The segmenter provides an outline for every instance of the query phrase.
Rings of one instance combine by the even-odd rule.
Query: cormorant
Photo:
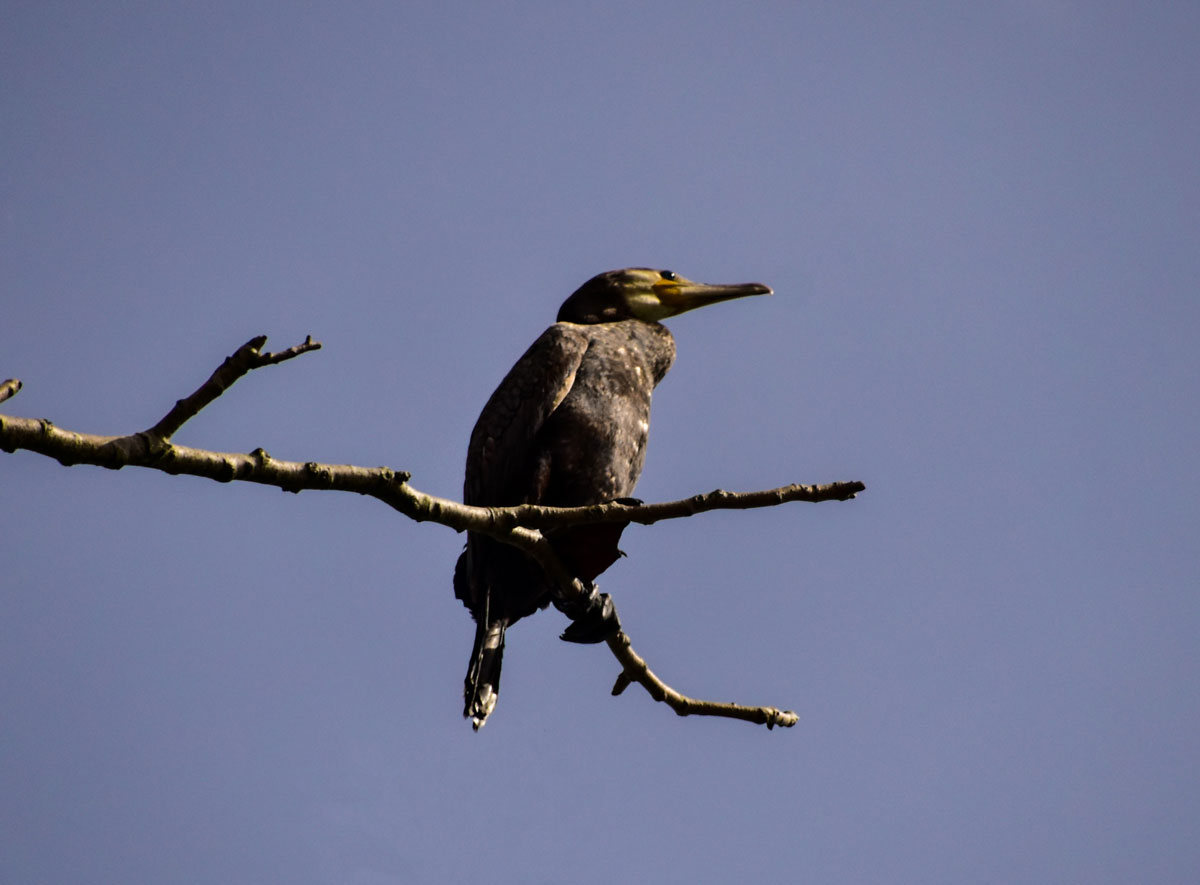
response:
[[[735,298],[772,292],[763,284],[703,285],[664,270],[633,268],[602,273],[585,283],[562,304],[556,320],[516,363],[487,402],[473,430],[467,456],[463,501],[476,506],[504,506],[531,503],[561,507],[602,503],[631,496],[642,469],[649,426],[651,392],[672,365],[676,351],[671,333],[658,321],[698,307]],[[598,643],[620,627],[610,599],[596,592],[590,582],[619,556],[615,546],[621,527],[593,526],[547,534],[567,566],[591,588],[583,603],[562,604],[538,565],[514,547],[472,532],[454,573],[455,594],[469,609],[478,624],[464,691],[465,715],[480,729],[496,704],[506,627],[554,601],[574,620],[563,639]]]

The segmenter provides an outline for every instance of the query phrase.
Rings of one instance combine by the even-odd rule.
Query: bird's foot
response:
[[[609,594],[599,592],[596,585],[589,583],[585,594],[580,598],[569,601],[555,600],[555,606],[573,621],[559,637],[564,641],[585,644],[593,644],[603,642],[620,630],[620,623],[613,600]]]

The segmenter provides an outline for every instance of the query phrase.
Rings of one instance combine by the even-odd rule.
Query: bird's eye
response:
[[[670,281],[674,281],[678,279],[677,274],[672,271],[661,271],[660,274],[663,279]]]

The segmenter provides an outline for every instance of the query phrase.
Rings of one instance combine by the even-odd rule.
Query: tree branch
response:
[[[188,421],[235,383],[239,379],[253,369],[286,361],[307,352],[320,349],[322,345],[308,336],[303,343],[277,353],[260,353],[268,337],[263,334],[250,340],[224,361],[205,383],[189,396],[176,402],[175,406],[153,427],[144,433],[164,442],[168,440]]]
[[[527,505],[508,507],[476,507],[421,492],[408,485],[409,472],[391,469],[276,460],[261,448],[247,454],[218,452],[173,444],[169,439],[186,423],[249,371],[287,360],[322,347],[309,336],[303,343],[276,353],[261,352],[267,336],[256,336],[236,351],[194,392],[180,401],[151,429],[125,436],[106,436],[62,430],[46,419],[29,419],[0,415],[0,450],[10,453],[23,449],[57,459],[62,465],[89,464],[114,469],[135,466],[227,482],[237,480],[275,486],[285,491],[320,490],[353,492],[377,499],[417,522],[432,521],[456,530],[483,533],[518,548],[536,560],[566,598],[579,598],[591,589],[569,572],[541,530],[597,523],[652,523],[720,509],[751,509],[798,501],[848,500],[866,488],[860,481],[812,485],[793,484],[770,490],[736,493],[719,490],[671,502],[633,505],[619,502],[575,508],[558,508]],[[623,668],[612,693],[618,695],[632,682],[639,682],[655,700],[666,703],[679,714],[728,717],[765,725],[790,727],[798,721],[795,713],[770,707],[751,707],[698,700],[684,696],[660,680],[633,649],[628,635],[621,631],[606,641]],[[20,392],[22,382],[12,378],[0,384],[0,403]]]
[[[679,716],[697,715],[732,718],[759,724],[764,724],[770,729],[776,726],[793,727],[798,721],[798,715],[791,711],[782,711],[773,707],[752,707],[735,704],[699,700],[688,697],[671,688],[652,672],[647,663],[633,649],[628,635],[621,631],[607,640],[609,648],[624,668],[618,676],[611,693],[615,696],[621,694],[633,681],[641,684],[654,700],[668,704]]]
[[[815,503],[832,500],[843,501],[852,499],[866,488],[862,482],[852,481],[816,485],[794,484],[769,490],[746,492],[732,492],[720,489],[676,501],[636,505],[615,501],[604,504],[567,508],[526,505],[496,509],[496,520],[502,525],[509,524],[541,529],[600,523],[635,523],[649,525],[662,520],[688,517],[708,511],[727,509],[754,509],[799,501]]]

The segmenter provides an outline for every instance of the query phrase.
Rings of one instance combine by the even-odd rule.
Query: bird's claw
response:
[[[564,641],[585,644],[593,644],[603,642],[620,630],[620,623],[613,600],[609,594],[599,592],[594,584],[589,584],[587,592],[579,598],[569,601],[555,600],[555,606],[573,621],[559,637]]]

